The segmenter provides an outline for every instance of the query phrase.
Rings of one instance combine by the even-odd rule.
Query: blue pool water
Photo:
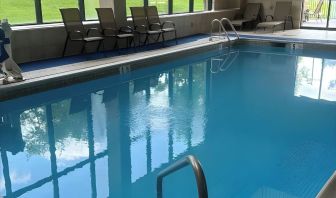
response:
[[[292,52],[284,48],[248,46],[238,46],[231,49],[216,50],[199,54],[120,76],[114,76],[85,83],[20,98],[0,103],[0,149],[1,153],[0,176],[0,196],[17,197],[133,197],[155,198],[156,175],[161,170],[177,160],[189,154],[193,154],[201,161],[207,180],[209,197],[314,197],[336,168],[336,58],[334,54],[314,51],[302,51]],[[164,179],[164,197],[197,197],[197,191],[192,170],[188,167]]]

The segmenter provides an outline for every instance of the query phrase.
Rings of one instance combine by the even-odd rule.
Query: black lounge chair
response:
[[[139,46],[142,43],[145,45],[148,43],[151,36],[157,36],[157,38],[152,40],[156,41],[154,42],[158,42],[163,32],[161,29],[155,30],[151,30],[148,23],[144,7],[130,7],[131,11],[132,18],[133,22],[134,30],[135,33],[139,34]],[[143,35],[146,37],[145,38],[144,42],[142,42],[141,41],[141,36]]]
[[[175,42],[177,45],[177,35],[175,25],[172,21],[166,21],[162,23],[161,22],[159,16],[158,11],[156,6],[147,6],[149,7],[145,7],[146,14],[149,25],[150,30],[161,30],[163,39],[165,42],[165,33],[174,33],[175,38]],[[170,24],[170,27],[166,27],[166,25]]]
[[[276,26],[283,25],[283,30],[286,30],[286,26],[287,22],[290,22],[291,24],[292,29],[293,27],[293,22],[291,14],[292,4],[292,2],[290,1],[277,1],[276,4],[274,14],[274,16],[271,15],[267,15],[265,19],[266,21],[267,22],[262,22],[257,24],[256,30],[259,28],[264,28],[264,30],[267,28],[272,28],[274,33],[274,31]],[[272,21],[267,21],[268,16],[269,17],[271,17]]]
[[[96,51],[98,51],[100,47],[101,43],[104,38],[100,36],[89,36],[89,33],[94,30],[98,32],[98,29],[94,28],[91,28],[87,30],[85,29],[81,19],[80,17],[80,13],[78,8],[68,8],[64,9],[60,9],[60,10],[65,28],[67,33],[67,36],[65,44],[63,51],[63,57],[65,54],[66,48],[69,40],[72,41],[82,42],[83,44],[81,51],[82,54],[85,50],[86,46],[87,43],[92,42],[98,42],[98,46]]]
[[[115,18],[114,13],[112,8],[96,8],[97,14],[99,19],[100,25],[101,30],[104,37],[111,37],[117,39],[114,48],[119,48],[118,40],[122,39],[126,39],[127,43],[127,48],[133,41],[134,46],[135,46],[133,30],[129,27],[118,27]]]
[[[261,4],[259,3],[248,3],[245,10],[243,15],[241,18],[237,19],[236,19],[230,22],[235,26],[239,26],[240,28],[240,30],[242,30],[244,25],[248,23],[252,24],[253,22],[255,26],[255,24],[260,17]]]

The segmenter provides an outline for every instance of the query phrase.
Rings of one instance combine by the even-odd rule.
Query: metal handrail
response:
[[[213,31],[214,25],[216,22],[220,25],[218,25],[219,37],[222,35],[222,31],[224,32],[226,37],[229,40],[227,41],[231,41],[229,35],[226,30],[224,26],[223,25],[224,20],[226,22],[230,25],[231,28],[234,32],[238,40],[239,38],[239,36],[236,30],[231,22],[228,18],[222,18],[221,20],[217,19],[212,20],[211,25],[211,30],[210,39],[208,40],[212,41],[213,37]]]
[[[221,24],[224,22],[222,21],[226,21],[230,26],[234,32],[237,38],[239,39],[239,36],[236,30],[231,22],[228,18],[222,18],[220,21]]]
[[[220,57],[225,56],[226,56],[225,59],[221,58],[211,58],[211,63],[210,72],[215,74],[216,73],[223,72],[230,68],[230,67],[234,61],[235,61],[239,54],[239,51],[231,51],[233,52],[229,52],[226,54],[221,55]],[[214,69],[214,63],[215,61],[222,62],[219,66],[218,65],[215,71]],[[234,55],[234,57],[232,59],[231,56],[233,53]],[[227,61],[231,58],[231,61],[229,62]],[[228,62],[228,65],[227,63]]]
[[[189,155],[184,158],[176,162],[170,166],[159,172],[157,178],[157,198],[162,198],[162,192],[163,188],[162,186],[164,177],[188,165],[191,165],[193,169],[196,178],[198,191],[199,198],[208,198],[207,186],[205,176],[203,170],[199,161],[196,157],[192,155]]]
[[[233,52],[228,55],[235,54],[234,56],[229,63],[229,65],[228,63],[224,69],[223,68],[223,67],[226,63],[228,59],[225,60],[225,63],[224,61],[220,67],[220,71],[223,72],[225,72],[229,67],[230,69],[230,67],[234,61],[235,61],[239,54],[239,51],[235,51],[237,52]]]
[[[218,31],[219,37],[220,37],[222,33],[222,31],[224,32],[228,39],[229,40],[230,40],[228,34],[223,25],[219,19],[214,19],[213,21],[212,19],[211,26],[210,41],[212,41],[213,35],[213,31],[214,25],[217,21],[218,25],[218,29],[219,33]]]

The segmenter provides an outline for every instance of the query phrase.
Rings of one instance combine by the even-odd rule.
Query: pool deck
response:
[[[148,65],[156,64],[166,60],[176,59],[176,54],[190,53],[194,53],[196,49],[213,48],[218,44],[222,43],[227,41],[220,40],[209,42],[209,35],[196,35],[191,37],[179,39],[179,44],[177,45],[171,43],[164,47],[160,44],[152,45],[136,49],[121,50],[120,52],[107,52],[75,56],[23,64],[20,65],[23,70],[23,74],[25,81],[4,86],[0,80],[0,101],[37,92],[68,85],[78,82],[83,82],[88,80],[95,79],[109,75],[120,73],[120,68],[124,68],[134,70],[134,65],[141,67]],[[320,43],[330,45],[336,45],[336,31],[311,30],[303,29],[279,31],[272,33],[260,30],[256,32],[252,31],[246,32],[239,32],[241,39],[293,42]]]
[[[193,54],[199,50],[212,49],[218,44],[223,43],[223,40],[219,40],[210,42],[208,36],[202,36],[202,37],[192,41],[166,47],[159,46],[152,49],[142,50],[144,49],[136,49],[141,52],[135,52],[135,50],[131,49],[116,55],[107,54],[111,52],[92,54],[82,55],[78,57],[63,58],[67,61],[62,59],[52,60],[49,63],[45,61],[37,62],[27,66],[29,67],[36,65],[36,70],[26,69],[25,65],[21,66],[23,70],[23,75],[26,81],[5,85],[0,85],[0,101],[37,92],[69,85],[75,83],[87,81],[114,74],[119,74],[121,67],[132,70],[146,66],[148,66],[170,60],[189,54]],[[45,63],[45,67],[40,66]]]
[[[288,41],[293,42],[314,43],[318,43],[331,44],[336,45],[336,31],[317,30],[303,29],[293,29],[295,30],[278,31],[272,32],[268,31],[258,30],[257,32],[253,31],[239,31],[239,35],[243,38],[252,39],[269,40]]]

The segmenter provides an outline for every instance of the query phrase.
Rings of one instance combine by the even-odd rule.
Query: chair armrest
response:
[[[171,21],[165,21],[164,23],[163,21],[162,27],[163,27],[167,24],[169,24],[173,26],[175,29],[175,23]]]
[[[239,13],[240,14],[236,14],[234,18],[235,19],[243,19],[243,14]]]
[[[143,28],[144,31],[147,31],[148,30],[147,26],[143,25],[139,25],[141,26],[134,26],[134,31],[140,32],[139,31],[138,29],[140,28]]]
[[[270,16],[272,21],[274,18],[272,15],[266,15],[265,17],[265,21],[268,21],[268,19]]]
[[[70,39],[73,39],[73,36],[77,35],[80,36],[81,39],[85,39],[83,38],[85,37],[82,31],[78,30],[73,30],[75,31],[68,31],[67,34],[69,35]]]
[[[118,30],[114,28],[104,28],[102,31],[103,35],[107,35],[106,34],[107,31],[111,31],[113,35],[117,32],[118,32]]]
[[[126,33],[132,33],[134,31],[132,27],[128,26],[122,26],[124,27],[120,27],[119,32]]]
[[[101,35],[101,33],[98,28],[89,28],[89,30],[88,28],[86,33],[89,37],[90,33],[90,32],[94,31],[98,33],[98,35]]]
[[[285,20],[292,20],[292,17],[293,16],[289,15],[285,17]]]
[[[160,30],[162,27],[160,23],[151,23],[153,24],[149,24],[149,27],[152,31],[153,27],[157,26],[155,27],[158,27]]]

